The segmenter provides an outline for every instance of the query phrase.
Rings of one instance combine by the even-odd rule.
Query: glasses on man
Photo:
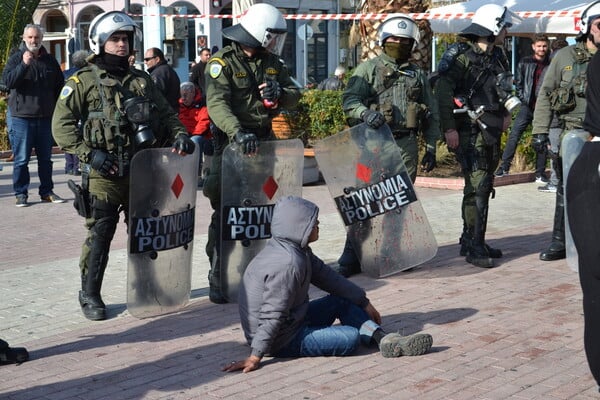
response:
[[[145,60],[143,61],[148,62],[150,60],[154,59],[156,57],[147,57],[143,59]]]

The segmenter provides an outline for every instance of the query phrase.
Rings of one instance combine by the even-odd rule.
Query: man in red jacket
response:
[[[198,186],[203,187],[202,169],[203,163],[203,155],[211,156],[213,153],[212,134],[210,130],[210,121],[205,101],[199,89],[191,82],[185,82],[180,85],[179,114],[179,119],[185,127],[192,140],[200,151],[200,157],[198,173]]]

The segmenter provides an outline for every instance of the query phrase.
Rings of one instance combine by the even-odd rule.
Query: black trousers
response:
[[[570,170],[567,182],[567,191],[566,196],[569,225],[578,254],[579,264],[579,274],[583,295],[584,327],[584,343],[587,360],[593,376],[600,386],[600,221],[600,177],[598,168],[600,163],[600,142],[586,142]]]

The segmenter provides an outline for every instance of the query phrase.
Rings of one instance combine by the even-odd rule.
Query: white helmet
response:
[[[522,19],[510,11],[507,7],[494,4],[486,4],[477,9],[472,19],[471,24],[460,33],[463,36],[477,36],[479,37],[496,36],[500,33],[503,28],[509,28],[513,25],[519,23]]]
[[[600,17],[600,1],[595,1],[588,6],[582,13],[579,24],[577,26],[580,33],[585,35],[589,34],[590,30],[591,24],[595,19]]]
[[[124,31],[132,34],[128,34],[129,40],[130,52],[133,52],[133,45],[134,47],[133,37],[134,33],[140,42],[142,38],[142,33],[137,24],[125,13],[118,11],[111,11],[102,13],[95,17],[90,24],[89,39],[90,50],[97,55],[101,54],[103,46],[108,38],[114,33],[118,31]]]
[[[393,36],[407,38],[414,40],[414,47],[418,43],[420,36],[418,27],[414,20],[404,14],[397,13],[395,14],[391,14],[385,18],[379,28],[379,45],[382,46],[386,39]]]
[[[281,12],[271,5],[263,3],[251,5],[241,17],[238,24],[226,28],[222,30],[223,36],[231,40],[247,46],[253,48],[263,47],[273,54],[280,55],[284,45],[287,32],[287,24]]]

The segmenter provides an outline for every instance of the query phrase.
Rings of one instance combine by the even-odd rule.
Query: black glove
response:
[[[188,154],[193,154],[195,147],[195,143],[190,139],[188,135],[184,134],[179,134],[176,138],[171,148],[178,152],[182,152]]]
[[[425,172],[429,172],[433,170],[436,166],[436,156],[432,152],[428,151],[427,150],[422,159],[421,166],[421,170]]]
[[[361,118],[370,128],[377,129],[382,126],[386,122],[385,118],[382,113],[368,109],[361,113]]]
[[[262,90],[262,98],[273,102],[277,100],[281,97],[282,93],[281,87],[277,81],[273,80],[267,80],[266,85]]]
[[[536,152],[541,153],[548,151],[548,147],[550,143],[548,134],[533,134],[532,137],[531,145]]]
[[[235,135],[235,142],[239,145],[241,150],[243,154],[251,154],[256,153],[258,145],[258,140],[255,134],[247,132],[242,131],[238,131]]]
[[[116,155],[107,152],[102,150],[92,150],[90,158],[90,166],[98,172],[102,176],[106,178],[117,176],[118,170],[118,159]]]

